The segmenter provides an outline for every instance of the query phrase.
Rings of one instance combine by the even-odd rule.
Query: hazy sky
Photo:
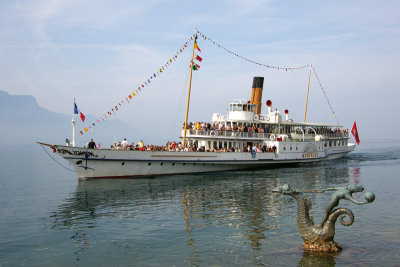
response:
[[[35,96],[41,106],[51,111],[68,114],[73,112],[73,98],[76,97],[79,108],[85,113],[100,117],[125,98],[162,66],[181,48],[197,27],[199,31],[225,47],[244,57],[272,66],[297,66],[313,64],[340,123],[349,129],[355,119],[359,128],[360,138],[398,138],[399,127],[398,110],[400,75],[398,67],[400,60],[400,28],[400,1],[343,1],[262,1],[250,0],[194,1],[156,0],[114,1],[86,0],[78,1],[36,0],[32,1],[0,1],[0,89],[13,94],[26,94]],[[249,99],[253,76],[265,76],[263,100],[271,99],[274,108],[290,110],[291,118],[303,120],[309,70],[291,71],[268,69],[245,61],[226,52],[207,40],[199,39],[203,59],[200,70],[194,73],[189,121],[210,121],[213,112],[225,114],[228,104],[235,99]],[[177,139],[185,114],[190,57],[191,51],[187,50],[129,104],[124,104],[113,117],[128,123],[136,131],[128,135],[133,139],[145,138],[152,142]],[[310,91],[308,121],[336,122],[316,78],[312,75]],[[86,126],[80,122],[78,130]],[[98,126],[93,134],[102,129]],[[262,113],[266,112],[265,104]]]

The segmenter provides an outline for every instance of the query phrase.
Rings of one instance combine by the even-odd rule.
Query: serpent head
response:
[[[348,186],[347,185],[347,189],[352,193],[360,192],[364,191],[364,187],[362,185],[356,184],[352,184]]]

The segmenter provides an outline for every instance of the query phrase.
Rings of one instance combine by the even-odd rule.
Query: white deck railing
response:
[[[267,133],[248,132],[230,131],[206,130],[198,130],[188,129],[186,133],[186,137],[198,137],[221,138],[226,138],[233,139],[231,138],[238,139],[236,138],[246,139],[261,140],[270,139],[273,134],[272,140],[280,135],[279,134]],[[330,133],[328,134],[322,134],[325,140],[332,138],[346,138],[349,136],[348,133]],[[311,134],[312,138],[315,138],[315,134]],[[290,140],[291,138],[290,134],[286,134],[289,136]],[[301,140],[295,140],[298,141],[303,141]]]

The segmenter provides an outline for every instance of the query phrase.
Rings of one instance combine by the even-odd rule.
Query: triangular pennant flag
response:
[[[201,51],[197,43],[197,38],[194,43],[194,48],[196,48],[200,53]]]

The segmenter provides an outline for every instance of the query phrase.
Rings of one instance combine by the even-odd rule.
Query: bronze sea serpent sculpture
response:
[[[293,197],[298,202],[297,219],[297,227],[304,241],[303,246],[306,251],[329,252],[337,252],[342,250],[342,247],[334,241],[335,229],[335,224],[338,218],[340,219],[340,223],[345,226],[349,226],[353,224],[354,220],[354,215],[352,211],[346,208],[336,208],[338,205],[340,200],[344,199],[359,205],[371,203],[375,200],[375,194],[371,192],[366,192],[365,197],[366,201],[362,202],[355,200],[352,196],[353,193],[365,191],[363,185],[354,184],[344,187],[332,188],[328,188],[320,190],[305,191],[303,192],[297,191],[288,184],[284,184],[276,188],[271,192],[279,193]],[[312,207],[309,197],[303,195],[303,193],[322,193],[327,191],[335,191],[332,195],[320,224],[314,224],[313,216],[308,213]],[[349,218],[347,221],[345,220],[346,214]]]

